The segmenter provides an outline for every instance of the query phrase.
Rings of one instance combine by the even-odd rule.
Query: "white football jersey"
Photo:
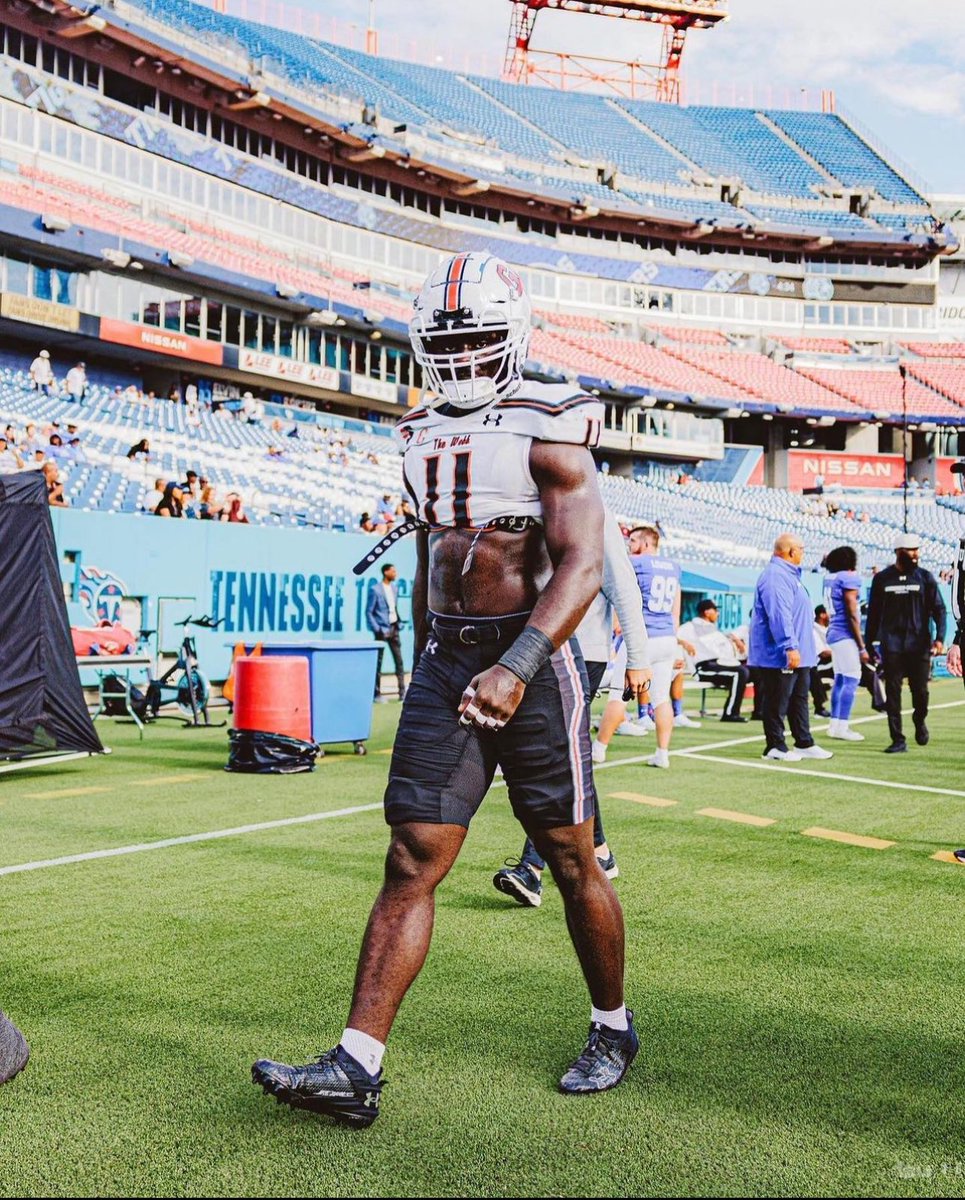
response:
[[[404,448],[404,476],[419,518],[433,529],[456,527],[479,529],[500,516],[543,516],[538,491],[529,469],[530,447],[536,441],[596,447],[601,434],[604,411],[602,402],[567,385],[525,382],[515,394],[477,411],[465,412],[446,408],[414,410],[400,420],[395,430]]]

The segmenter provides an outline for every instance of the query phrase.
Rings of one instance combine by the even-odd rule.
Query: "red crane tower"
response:
[[[680,65],[687,33],[692,28],[711,28],[728,18],[727,0],[669,0],[663,3],[644,0],[510,0],[512,11],[504,68],[505,77],[513,82],[536,83],[564,89],[592,88],[602,85],[628,97],[646,96],[673,103],[680,103]],[[532,50],[531,41],[536,19],[545,10],[565,11],[659,25],[663,27],[663,49],[660,63],[649,63],[612,59],[555,51]]]

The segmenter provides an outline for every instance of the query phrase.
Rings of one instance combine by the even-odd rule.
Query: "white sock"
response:
[[[669,750],[667,749],[657,748],[653,757],[658,761],[663,762],[669,762]]]
[[[592,745],[592,748],[603,752],[604,756],[608,749],[608,743],[602,743],[599,739],[595,739]]]
[[[591,1006],[591,1021],[605,1026],[616,1031],[626,1031],[628,1028],[627,1009],[622,1005],[613,1011],[599,1010],[595,1006]]]
[[[381,1067],[386,1047],[382,1043],[361,1031],[351,1028],[346,1028],[340,1040],[340,1044],[345,1051],[360,1064],[367,1073],[373,1075],[377,1075]]]
[[[840,721],[833,717],[829,722],[828,731],[829,735],[834,736],[840,731]]]

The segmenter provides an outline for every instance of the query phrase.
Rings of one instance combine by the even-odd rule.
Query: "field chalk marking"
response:
[[[111,792],[111,788],[104,786],[86,786],[60,789],[34,793],[25,794],[24,798],[32,800],[47,800],[78,797]]]
[[[610,794],[609,798],[622,799],[641,804],[659,808],[675,806],[678,802],[672,799],[650,796],[629,792],[618,792]]]
[[[964,865],[954,855],[952,851],[943,850],[935,853],[930,856],[931,859],[940,862],[949,863],[958,866]]]
[[[304,824],[383,809],[383,804],[375,803],[226,829],[89,852],[15,865],[0,867],[0,876],[9,875],[70,864],[163,849],[175,846],[220,839],[273,829]]]
[[[759,827],[767,827],[777,823],[776,819],[729,810],[720,809],[711,807],[697,810],[697,815]]]
[[[825,829],[820,827],[813,827],[801,831],[802,836],[828,840],[853,846],[877,850],[886,850],[897,844],[892,841],[871,837],[853,834],[848,832]]]

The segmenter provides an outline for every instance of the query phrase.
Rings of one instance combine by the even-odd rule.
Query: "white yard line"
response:
[[[304,824],[382,809],[383,804],[375,803],[226,829],[171,838],[156,841],[65,856],[51,859],[0,867],[0,876],[15,874],[99,859],[123,856],[181,845],[220,839],[289,826]]]

